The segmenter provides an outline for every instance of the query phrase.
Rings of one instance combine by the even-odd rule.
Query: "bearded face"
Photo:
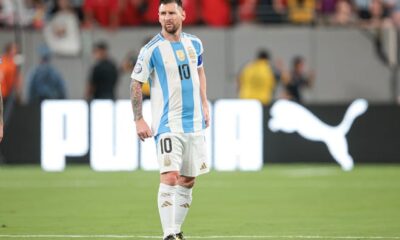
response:
[[[161,4],[159,8],[159,21],[162,27],[163,31],[164,31],[170,34],[174,34],[179,30],[181,29],[183,20],[185,19],[185,14],[182,8],[180,7],[175,3],[169,3],[167,4]]]

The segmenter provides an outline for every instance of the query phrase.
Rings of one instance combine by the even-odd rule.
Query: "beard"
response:
[[[177,24],[175,25],[171,24],[173,25],[169,27],[168,28],[166,24],[164,27],[165,31],[170,34],[174,34],[178,31],[179,27],[179,25]]]

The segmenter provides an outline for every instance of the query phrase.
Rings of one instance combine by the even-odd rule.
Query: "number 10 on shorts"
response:
[[[171,138],[167,137],[167,138],[160,139],[160,144],[161,154],[167,153],[171,153],[172,151],[172,143]]]

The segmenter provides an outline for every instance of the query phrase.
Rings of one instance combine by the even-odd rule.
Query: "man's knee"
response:
[[[186,188],[193,188],[193,187],[195,183],[195,177],[192,177],[180,176],[178,180],[178,185],[182,186]]]
[[[172,172],[166,172],[161,174],[160,177],[160,182],[171,186],[174,186],[178,184],[179,172],[175,171],[170,171]]]

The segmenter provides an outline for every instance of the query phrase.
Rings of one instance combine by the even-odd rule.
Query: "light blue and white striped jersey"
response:
[[[154,136],[167,132],[189,133],[199,131],[205,128],[205,123],[202,108],[202,104],[200,94],[200,84],[198,72],[198,68],[203,66],[202,58],[203,48],[201,40],[195,36],[183,32],[179,42],[171,42],[163,38],[161,34],[156,35],[152,40],[141,49],[137,62],[133,70],[131,78],[144,83],[149,81],[151,88],[152,128]]]

